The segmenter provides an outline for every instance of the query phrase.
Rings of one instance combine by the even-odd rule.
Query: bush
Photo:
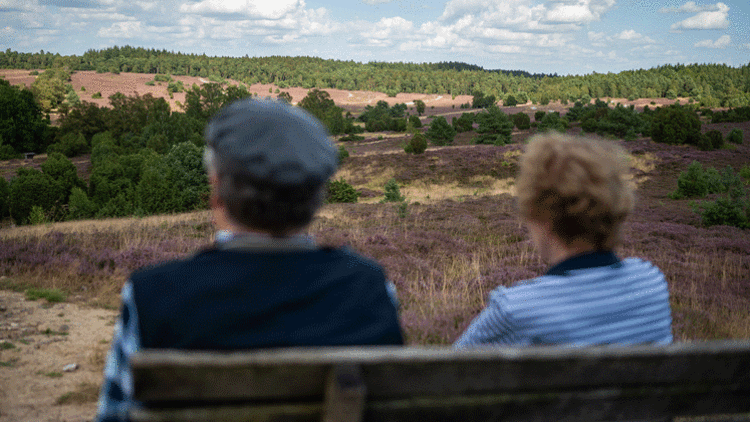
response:
[[[102,97],[102,96],[101,92],[97,92],[93,94],[92,95],[92,99],[101,99]]]
[[[544,117],[547,113],[545,111],[539,110],[535,112],[534,117],[535,115],[535,120],[536,122],[540,122]]]
[[[327,189],[326,202],[331,203],[356,203],[360,194],[355,188],[342,178],[338,180],[329,180],[327,183]]]
[[[750,181],[750,166],[746,165],[740,169],[739,174],[743,179]]]
[[[353,134],[349,134],[339,139],[339,141],[347,142],[352,141],[360,141],[365,139],[364,136]]]
[[[685,197],[705,197],[708,193],[709,183],[701,162],[693,161],[688,167],[686,171],[681,173],[677,181],[678,186],[677,190],[672,194],[672,198],[677,199]]]
[[[66,217],[69,220],[88,219],[93,217],[97,212],[97,208],[95,203],[89,199],[84,190],[78,187],[74,187],[71,191],[68,203],[68,213]]]
[[[696,112],[691,107],[676,105],[671,105],[667,107],[660,107],[654,112],[651,130],[652,139],[656,142],[671,144],[688,144],[697,145],[702,140],[701,131],[701,122]]]
[[[0,145],[0,160],[4,160],[19,159],[24,157],[24,155],[15,151],[10,145]]]
[[[405,199],[400,192],[399,186],[396,180],[392,178],[386,183],[384,188],[385,190],[385,198],[380,202],[403,202]]]
[[[427,147],[427,139],[421,133],[417,133],[411,137],[411,138],[404,147],[404,151],[407,153],[416,154],[420,154],[424,153]]]
[[[28,218],[28,224],[33,225],[45,224],[49,222],[49,219],[42,208],[35,204],[32,208]]]
[[[347,149],[343,146],[339,146],[338,151],[338,160],[339,164],[343,163],[344,159],[349,157],[350,155]]]
[[[741,200],[722,197],[714,201],[704,204],[701,214],[702,223],[706,226],[721,225],[727,225],[742,228],[748,228],[747,204]]]
[[[445,117],[441,116],[437,116],[432,121],[428,129],[425,134],[425,137],[431,141],[435,145],[442,146],[451,144],[457,132],[447,121]]]
[[[513,124],[507,114],[494,105],[476,115],[476,119],[478,123],[478,127],[476,131],[478,135],[474,139],[475,144],[483,144],[504,145],[510,143],[511,139]]]
[[[512,95],[510,93],[503,102],[504,106],[511,107],[516,106],[518,103],[517,99]]]
[[[569,125],[566,119],[560,117],[559,113],[555,112],[546,113],[539,123],[538,127],[539,131],[544,132],[549,130],[553,130],[564,133],[567,131]]]
[[[84,154],[89,151],[87,141],[83,134],[79,133],[72,133],[72,132],[65,135],[57,142],[51,145],[47,149],[47,153],[51,154],[57,152],[67,157],[73,157]]]
[[[43,173],[47,175],[53,180],[57,182],[62,190],[62,198],[63,203],[67,203],[71,191],[74,187],[85,188],[85,183],[78,177],[76,167],[72,162],[60,153],[50,153],[46,161],[41,166]]]
[[[456,129],[457,132],[465,132],[473,130],[473,124],[475,120],[475,113],[464,113],[458,118],[453,118],[452,126]]]
[[[163,74],[155,74],[154,79],[154,81],[161,82],[168,82],[173,80],[171,77],[171,76]]]
[[[10,192],[10,186],[8,182],[4,177],[0,177],[0,220],[10,216],[9,200]]]
[[[520,112],[512,115],[512,119],[515,126],[517,128],[520,130],[525,130],[530,129],[531,119],[526,113]]]
[[[712,149],[719,149],[724,145],[724,140],[721,132],[717,130],[710,130],[704,135],[709,139],[710,143]]]
[[[731,143],[736,144],[742,144],[743,142],[743,131],[737,128],[733,128],[729,133],[726,140]]]
[[[18,224],[26,224],[34,206],[39,206],[45,214],[55,217],[58,211],[61,207],[61,198],[64,193],[60,185],[47,175],[35,169],[19,168],[17,175],[11,182],[10,187],[9,201],[10,207],[10,213],[14,221]]]
[[[408,120],[410,124],[411,124],[413,128],[420,128],[422,127],[422,123],[420,118],[419,117],[415,115],[411,115]]]

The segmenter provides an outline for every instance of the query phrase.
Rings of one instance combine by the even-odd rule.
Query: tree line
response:
[[[70,71],[89,70],[100,72],[128,72],[198,76],[215,80],[232,79],[248,84],[260,83],[277,85],[282,89],[290,87],[377,91],[395,95],[400,92],[453,95],[472,95],[477,92],[505,101],[510,94],[521,103],[529,101],[543,105],[551,101],[573,102],[580,99],[585,103],[594,98],[612,97],[633,99],[642,98],[689,98],[705,107],[737,107],[750,105],[750,63],[736,68],[722,64],[680,64],[612,73],[565,76],[536,74],[515,70],[487,70],[478,66],[457,62],[425,63],[399,63],[340,61],[309,57],[272,56],[268,57],[217,57],[127,46],[90,50],[81,55],[65,56],[49,52],[21,53],[8,49],[0,54],[0,68],[33,69],[66,68]]]

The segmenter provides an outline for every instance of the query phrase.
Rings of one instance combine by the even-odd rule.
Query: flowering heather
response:
[[[394,152],[367,156],[355,153],[345,161],[341,173],[358,189],[367,188],[371,203],[327,204],[309,229],[322,245],[346,246],[379,261],[397,286],[407,340],[412,343],[448,343],[454,340],[483,307],[489,291],[500,285],[507,286],[544,273],[547,267],[536,255],[524,229],[516,220],[514,198],[508,194],[466,194],[465,186],[481,188],[485,180],[510,178],[515,174],[519,145],[495,147],[481,145],[428,149],[421,157]],[[725,225],[703,228],[690,200],[669,200],[679,174],[694,160],[719,169],[731,164],[737,170],[746,162],[750,147],[742,144],[737,149],[702,152],[692,147],[673,146],[639,140],[622,143],[625,147],[649,163],[636,172],[638,204],[625,227],[619,256],[636,256],[650,261],[662,269],[668,280],[672,301],[675,339],[750,338],[750,232]],[[0,231],[0,274],[37,287],[58,288],[93,301],[116,306],[120,287],[129,273],[139,267],[190,254],[213,239],[210,218],[206,211],[189,214],[146,218],[62,223],[45,226],[11,228]],[[406,212],[399,211],[399,205],[379,203],[385,182],[394,177],[402,187],[402,192],[414,192],[415,186],[451,185],[461,187],[447,191],[439,200],[419,202],[406,195]]]

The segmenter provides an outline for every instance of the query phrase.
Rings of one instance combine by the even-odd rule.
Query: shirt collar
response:
[[[282,251],[303,251],[316,250],[317,246],[313,237],[305,234],[300,234],[282,238],[277,238],[262,234],[256,233],[246,233],[233,233],[219,237],[217,235],[217,244],[218,248],[223,250],[262,251],[269,251],[273,252]]]
[[[546,272],[546,275],[564,276],[570,271],[587,268],[615,265],[621,262],[617,256],[611,251],[595,251],[581,254],[574,256],[555,265]]]

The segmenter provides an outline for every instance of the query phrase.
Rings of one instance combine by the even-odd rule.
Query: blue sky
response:
[[[748,0],[715,1],[653,0],[347,0],[170,0],[158,1],[126,0],[0,0],[0,48],[24,52],[50,51],[55,53],[81,55],[87,50],[127,45],[217,56],[239,56],[300,55],[355,61],[424,62],[457,61],[480,65],[487,69],[509,69],[562,74],[607,73],[679,63],[723,63],[736,67],[750,63],[750,5]]]

